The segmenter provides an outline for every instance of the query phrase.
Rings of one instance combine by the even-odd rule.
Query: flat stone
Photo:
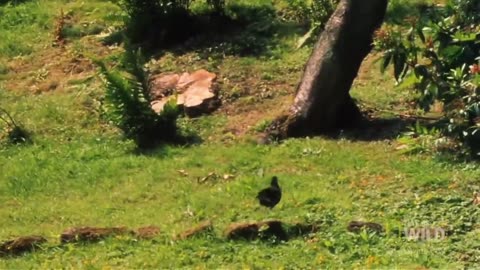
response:
[[[217,108],[220,102],[214,89],[214,83],[216,79],[216,74],[200,69],[190,74],[185,72],[181,75],[175,74],[159,74],[152,78],[151,83],[151,95],[153,100],[151,103],[152,109],[157,113],[161,113],[166,103],[176,95],[176,104],[182,108],[187,116],[193,117],[210,112]]]
[[[160,74],[156,75],[150,79],[150,87],[151,91],[150,94],[152,99],[157,99],[162,98],[171,94],[171,92],[175,89],[180,78],[181,77],[177,74]]]
[[[183,73],[180,77],[177,84],[177,89],[180,90],[188,88],[191,85],[196,82],[202,81],[206,81],[210,82],[210,85],[216,78],[216,74],[207,71],[203,69],[200,69],[190,74],[188,73]]]
[[[105,238],[117,235],[130,234],[133,232],[125,227],[109,227],[105,228],[97,227],[73,227],[75,228],[70,228],[66,230],[61,234],[60,239],[62,243],[83,242],[94,242],[99,241]]]
[[[143,239],[152,239],[159,235],[160,233],[160,228],[156,226],[150,225],[152,226],[141,227],[137,229],[135,233],[138,238]]]
[[[32,235],[33,236],[26,236],[18,237],[12,240],[7,241],[1,244],[0,245],[0,255],[4,256],[7,255],[19,255],[23,253],[32,251],[39,246],[48,241],[44,237]]]
[[[207,220],[194,227],[187,230],[183,232],[175,237],[176,240],[184,240],[195,236],[198,235],[213,231],[213,225],[211,221]]]
[[[226,238],[232,240],[253,240],[259,238],[267,238],[273,236],[280,240],[287,241],[289,236],[283,227],[283,222],[279,220],[268,220],[266,221],[254,222],[234,223],[228,226],[224,233]]]

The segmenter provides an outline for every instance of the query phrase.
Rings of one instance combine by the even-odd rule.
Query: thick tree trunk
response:
[[[341,0],[336,10],[330,19],[315,46],[304,71],[303,77],[298,87],[296,97],[288,115],[278,118],[272,127],[271,131],[276,130],[277,136],[288,137],[303,136],[332,130],[349,126],[361,119],[361,113],[349,95],[350,88],[363,60],[372,49],[373,34],[383,21],[387,6],[388,0]]]

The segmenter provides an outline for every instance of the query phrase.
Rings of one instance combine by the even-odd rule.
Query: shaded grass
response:
[[[76,38],[90,34],[96,34],[105,29],[105,23],[115,26],[121,19],[121,15],[118,7],[108,1],[77,1],[57,0],[53,1],[41,0],[32,0],[16,5],[8,5],[0,6],[0,34],[2,37],[0,40],[0,60],[4,58],[8,59],[19,56],[27,56],[41,49],[47,48],[51,46],[54,39],[53,34],[55,27],[55,22],[62,10],[75,20],[76,26],[67,26],[66,33],[69,37]]]

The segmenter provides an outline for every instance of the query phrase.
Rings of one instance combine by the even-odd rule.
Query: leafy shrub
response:
[[[271,41],[275,31],[276,23],[276,17],[275,10],[271,7],[266,5],[258,7],[250,7],[242,5],[231,5],[229,8],[229,16],[238,24],[243,26],[242,31],[236,31],[229,42],[231,46],[227,53],[237,54],[242,55],[261,54]]]
[[[176,121],[180,113],[176,106],[174,101],[167,103],[162,111],[159,115],[151,108],[149,94],[148,74],[144,67],[144,61],[140,51],[127,48],[124,55],[123,64],[124,69],[127,74],[122,75],[121,73],[113,71],[109,71],[103,62],[96,61],[100,68],[100,72],[104,81],[106,92],[106,97],[105,112],[110,121],[120,128],[128,139],[132,139],[136,143],[139,148],[145,148],[153,146],[161,142],[171,142],[177,140],[177,128]]]
[[[223,13],[225,5],[225,0],[207,0],[207,4],[211,6],[217,12]]]
[[[395,79],[399,82],[413,86],[418,92],[417,104],[427,112],[435,101],[443,102],[446,121],[444,128],[445,133],[453,135],[462,140],[474,156],[480,157],[480,43],[478,39],[480,31],[478,23],[480,19],[480,6],[476,0],[450,0],[445,7],[431,7],[421,20],[412,19],[408,20],[412,26],[405,33],[394,27],[384,27],[377,32],[375,44],[376,48],[383,51],[382,71],[386,69],[389,65],[393,65]]]
[[[7,141],[12,144],[18,144],[23,143],[30,142],[31,140],[30,134],[28,133],[26,129],[25,129],[17,123],[9,113],[4,109],[0,108],[0,123],[4,122],[5,126],[4,130],[5,132]]]
[[[197,27],[196,22],[190,12],[189,8],[193,0],[119,0],[120,5],[127,14],[125,25],[128,38],[134,43],[146,43],[153,46],[159,45],[166,46],[185,39],[195,33]],[[207,0],[207,4],[213,7],[215,12],[222,13],[225,5],[225,0]]]
[[[29,0],[0,0],[0,5],[7,4],[19,4],[27,1]]]
[[[298,23],[308,25],[310,29],[304,37],[299,41],[298,47],[302,46],[306,43],[311,41],[315,37],[323,30],[327,22],[335,10],[339,0],[313,0],[309,2],[302,0],[287,0],[288,6],[285,15],[286,19],[295,21]]]
[[[175,36],[189,29],[183,26],[191,23],[189,19],[188,8],[192,0],[119,0],[120,5],[126,13],[127,17],[125,23],[127,37],[134,43],[140,43],[144,42],[153,43],[150,45],[155,45],[170,41],[178,37]]]

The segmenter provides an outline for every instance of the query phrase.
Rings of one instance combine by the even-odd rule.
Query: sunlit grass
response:
[[[49,268],[189,268],[264,269],[355,268],[410,269],[420,267],[450,269],[475,266],[467,264],[479,258],[477,248],[479,209],[469,203],[472,192],[478,189],[479,168],[474,164],[454,163],[425,155],[405,155],[396,149],[395,139],[382,141],[358,141],[320,137],[288,140],[281,144],[261,145],[233,139],[224,144],[220,139],[231,116],[221,111],[195,120],[182,120],[184,125],[194,129],[205,141],[201,144],[186,146],[165,146],[146,153],[139,153],[131,142],[125,141],[119,132],[102,118],[100,104],[103,92],[96,83],[89,80],[76,82],[77,87],[35,95],[26,92],[6,90],[0,85],[0,106],[6,109],[33,134],[33,143],[25,145],[0,144],[0,241],[19,235],[36,234],[47,236],[49,243],[43,250],[17,257],[0,259],[0,269]],[[284,95],[292,94],[310,49],[293,50],[298,33],[292,32],[282,38],[274,56],[246,57],[231,56],[211,60],[197,59],[194,53],[184,56],[167,53],[159,64],[161,70],[176,70],[199,68],[210,61],[213,69],[233,82],[225,81],[222,90],[228,93],[247,79],[283,85]],[[282,243],[255,241],[226,241],[223,230],[232,222],[278,218],[288,223],[322,221],[319,232]],[[108,1],[31,1],[15,7],[0,7],[39,13],[32,25],[9,29],[13,33],[18,33],[18,40],[37,50],[50,41],[51,25],[38,42],[28,43],[30,26],[37,30],[41,22],[51,22],[61,6],[67,6],[82,22],[107,17]],[[159,226],[162,232],[154,241],[138,241],[128,236],[109,239],[96,244],[58,246],[58,236],[64,229],[74,226],[125,226],[133,228],[151,224]],[[366,220],[382,223],[388,230],[405,227],[410,223],[451,226],[458,231],[446,240],[434,242],[414,242],[390,234],[382,236],[368,234],[356,235],[346,232],[346,226],[350,220]],[[408,91],[398,92],[386,75],[381,75],[373,63],[354,86],[355,97],[376,107],[389,110],[400,99],[408,95]],[[272,175],[277,175],[283,190],[283,200],[272,210],[261,208],[255,200],[256,193],[267,185]],[[174,242],[172,236],[206,219],[213,220],[215,235]],[[197,181],[211,173],[218,175],[203,183]],[[244,110],[265,106],[259,100]],[[459,260],[463,254],[469,254],[469,261]],[[247,89],[254,96],[260,89]],[[78,37],[78,47],[85,42]],[[189,174],[184,176],[177,170],[183,170]],[[244,101],[250,96],[241,96],[240,101]],[[226,174],[235,176],[225,180]]]

